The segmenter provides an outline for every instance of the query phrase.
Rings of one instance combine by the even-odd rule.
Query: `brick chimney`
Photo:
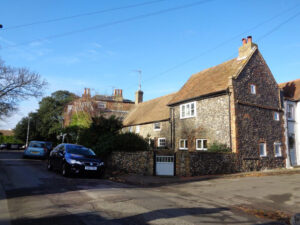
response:
[[[123,101],[123,98],[122,89],[115,89],[114,92],[114,96],[113,97],[115,101]]]
[[[256,44],[252,42],[252,36],[248,36],[247,39],[247,41],[244,37],[242,40],[242,45],[239,49],[238,61],[239,60],[240,60],[244,59],[257,48],[257,45]]]
[[[84,93],[82,94],[82,98],[85,98],[87,93],[87,89],[85,87],[84,89]]]
[[[135,104],[138,104],[143,102],[143,91],[139,90],[135,92]]]

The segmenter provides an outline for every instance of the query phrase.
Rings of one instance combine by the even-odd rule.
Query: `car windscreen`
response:
[[[93,156],[96,154],[93,151],[87,148],[80,146],[75,146],[69,145],[68,147],[67,145],[66,152],[70,154],[74,154],[86,156]]]
[[[32,141],[29,145],[29,147],[43,148],[45,147],[45,143],[33,142]]]

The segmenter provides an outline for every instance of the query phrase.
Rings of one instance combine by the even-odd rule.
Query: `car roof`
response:
[[[34,143],[48,143],[44,141],[30,141],[31,144],[31,142]]]

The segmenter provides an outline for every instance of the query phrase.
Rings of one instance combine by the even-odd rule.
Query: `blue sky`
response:
[[[255,0],[251,1],[223,0],[202,1],[198,0],[162,0],[158,1],[144,0],[90,0],[86,1],[78,0],[2,0],[0,11],[0,22],[4,27],[0,32],[0,57],[9,65],[21,67],[27,67],[39,74],[50,83],[45,91],[45,96],[57,90],[68,90],[80,95],[85,87],[91,88],[92,93],[111,94],[113,88],[121,88],[125,97],[134,100],[134,93],[138,87],[138,74],[133,70],[142,69],[142,89],[144,93],[144,100],[155,98],[178,90],[192,74],[230,59],[236,57],[242,38],[248,35],[252,35],[278,83],[300,78],[300,2],[296,0]],[[20,103],[20,110],[0,123],[0,129],[13,128],[18,121],[29,112],[37,109],[39,99],[31,99]],[[15,26],[53,19],[143,3],[144,2],[153,2],[142,6],[117,10],[53,22],[15,28]],[[151,16],[153,13],[182,6],[186,8],[169,11]],[[195,3],[191,8],[186,5]],[[90,27],[95,28],[78,32]],[[72,35],[63,35],[71,31]],[[143,16],[138,19],[131,19],[139,16]],[[294,16],[290,21],[286,21]]]

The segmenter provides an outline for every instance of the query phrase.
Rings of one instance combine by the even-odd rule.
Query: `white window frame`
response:
[[[131,125],[129,128],[129,132],[133,132],[133,127]]]
[[[259,145],[259,151],[260,157],[266,157],[267,155],[267,149],[266,142],[260,142]],[[264,154],[261,154],[261,150],[260,152],[261,148],[261,145],[265,146],[264,147]]]
[[[207,144],[207,139],[196,139],[196,150],[208,151],[207,150],[207,146],[206,148],[202,147],[204,146],[204,141],[206,141],[206,146]],[[200,141],[200,146],[198,146],[198,141]]]
[[[281,148],[282,144],[279,142],[275,142],[274,145],[274,153],[275,157],[282,157],[282,149]],[[277,155],[276,151],[276,148],[278,145],[279,149],[279,153]]]
[[[180,139],[179,142],[179,149],[182,150],[188,150],[188,140],[186,139]],[[184,147],[181,147],[181,142],[184,141]]]
[[[294,112],[295,108],[293,104],[289,103],[287,105],[287,117],[289,120],[293,120],[294,118]]]
[[[157,146],[160,147],[166,147],[166,138],[158,138],[158,141]],[[164,140],[165,144],[163,145],[159,142],[162,140]]]
[[[98,102],[97,103],[97,108],[100,109],[105,109],[106,107],[106,102],[100,101]]]
[[[159,122],[156,123],[155,122],[153,126],[154,130],[155,131],[160,131],[161,129],[161,123]],[[159,124],[159,128],[156,128],[156,124]]]
[[[180,119],[190,118],[192,117],[196,117],[196,103],[195,101],[193,102],[188,103],[184,104],[181,104],[180,107]],[[191,114],[192,110],[191,110],[192,108],[192,104],[193,106],[193,110],[194,112],[192,116]]]
[[[250,90],[251,94],[256,95],[256,85],[252,84],[250,84]]]
[[[138,124],[136,127],[135,133],[140,133],[140,126]]]
[[[280,121],[280,116],[279,112],[274,112],[274,116],[273,114],[274,118],[275,121]]]

